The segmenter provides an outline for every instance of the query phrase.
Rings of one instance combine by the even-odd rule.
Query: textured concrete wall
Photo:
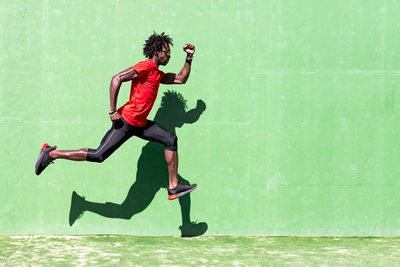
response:
[[[400,235],[400,147],[398,143],[400,126],[400,2],[395,0],[369,1],[157,1],[18,1],[0,0],[0,177],[0,234],[111,233],[146,235],[177,235],[182,216],[209,224],[206,234],[247,235]],[[168,201],[165,186],[167,178],[162,148],[134,137],[102,164],[58,160],[38,177],[34,173],[34,165],[41,146],[45,141],[62,149],[96,148],[110,124],[107,112],[109,107],[109,84],[112,76],[143,59],[142,44],[153,31],[167,33],[175,40],[170,63],[160,70],[178,73],[184,62],[183,44],[190,41],[197,46],[190,80],[184,85],[161,85],[158,99],[149,118],[156,118],[162,95],[169,90],[180,92],[187,101],[188,110],[195,109],[199,98],[206,104],[206,110],[189,121],[174,108],[155,119],[171,130],[175,130],[179,138],[179,173],[183,179],[200,185],[191,195],[191,202]],[[132,215],[131,220],[107,218],[88,211],[71,228],[67,222],[71,206],[71,194],[74,190],[93,203],[111,202],[122,205],[100,204],[104,211]],[[126,103],[129,92],[129,82],[121,87],[118,105]]]

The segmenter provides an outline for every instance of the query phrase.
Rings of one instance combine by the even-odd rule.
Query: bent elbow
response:
[[[112,77],[112,83],[115,84],[120,84],[121,82],[121,77],[118,75],[116,75]]]
[[[119,75],[114,75],[112,78],[113,83],[115,81],[119,81],[120,79]]]
[[[178,78],[174,80],[176,81],[173,83],[178,84],[185,84],[187,80],[187,79],[182,78]]]

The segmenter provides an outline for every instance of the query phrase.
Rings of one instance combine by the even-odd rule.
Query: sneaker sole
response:
[[[39,172],[38,169],[40,165],[40,163],[42,159],[44,154],[43,152],[44,150],[48,145],[46,142],[42,147],[39,154],[38,158],[35,165],[35,173],[36,175],[40,175],[43,170]]]
[[[44,150],[49,146],[46,142],[42,147],[39,154],[38,158],[35,165],[35,173],[36,175],[40,175],[47,166],[40,171],[38,171],[39,166],[40,168],[40,162],[42,161],[44,154]],[[49,151],[49,152],[53,150],[54,149],[56,148],[53,148],[53,149]]]
[[[181,192],[177,194],[170,195],[168,196],[168,200],[173,200],[185,195],[191,192],[198,187],[196,186],[198,185],[195,186],[192,188],[186,191]]]

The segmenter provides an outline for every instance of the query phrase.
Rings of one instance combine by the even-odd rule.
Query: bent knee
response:
[[[166,141],[165,145],[165,149],[175,151],[177,150],[177,141],[178,139],[176,135],[172,134],[171,134]]]
[[[101,153],[97,153],[96,150],[88,149],[87,157],[87,161],[99,163],[101,163],[108,157],[105,154]]]
[[[94,158],[94,162],[98,163],[102,163],[106,158],[102,156],[99,156]]]
[[[91,157],[89,158],[88,156],[87,160],[92,162],[101,163],[105,160],[105,158],[100,156],[94,156],[96,157]]]

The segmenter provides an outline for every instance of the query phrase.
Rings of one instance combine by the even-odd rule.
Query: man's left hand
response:
[[[191,58],[191,56],[192,58],[195,51],[195,46],[192,44],[185,44],[183,48],[183,50],[187,53],[187,57]]]

